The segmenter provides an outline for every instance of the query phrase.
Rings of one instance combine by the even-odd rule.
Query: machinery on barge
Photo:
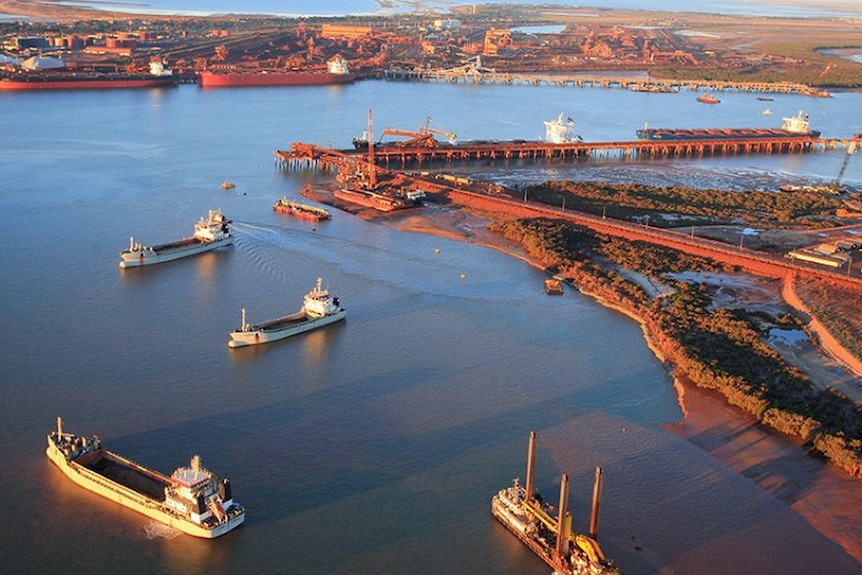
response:
[[[597,541],[599,499],[601,488],[601,468],[597,468],[589,535],[572,531],[571,516],[568,511],[568,477],[565,473],[561,477],[559,505],[555,517],[553,508],[543,501],[534,488],[534,475],[536,434],[534,430],[530,435],[527,466],[526,483],[523,487],[516,477],[511,487],[502,489],[492,498],[491,511],[493,516],[554,570],[554,575],[619,575],[619,570],[612,561],[606,558]]]

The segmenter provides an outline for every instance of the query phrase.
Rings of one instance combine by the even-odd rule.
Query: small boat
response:
[[[204,538],[214,538],[225,534],[241,525],[245,518],[245,508],[233,501],[230,481],[226,477],[220,481],[215,475],[201,466],[199,456],[193,456],[189,467],[177,468],[170,477],[144,467],[105,448],[98,436],[79,436],[62,431],[62,419],[57,417],[57,428],[47,436],[46,456],[73,482],[86,489],[189,535]]]
[[[231,340],[227,344],[231,348],[268,343],[279,340],[337,322],[346,318],[347,311],[341,307],[338,297],[330,297],[329,290],[322,288],[322,279],[319,277],[314,288],[304,296],[303,304],[298,312],[258,324],[249,324],[246,320],[246,309],[242,309],[241,327],[230,333]]]
[[[234,183],[229,181],[225,181],[221,184],[221,188],[225,190],[233,189],[236,187]]]
[[[757,100],[760,101],[774,101],[774,98],[770,97],[757,97]]]
[[[718,104],[722,101],[716,97],[710,94],[704,94],[696,98],[699,102],[707,104]]]
[[[221,210],[209,210],[207,220],[202,218],[195,225],[193,236],[174,242],[152,246],[147,246],[140,243],[131,238],[129,248],[120,252],[121,260],[118,265],[122,268],[136,267],[167,262],[212,250],[233,243],[234,237],[229,228],[230,221],[225,217]]]
[[[772,115],[772,111],[768,108],[767,108],[761,112],[763,113],[761,114],[766,115]]]
[[[281,197],[273,206],[273,210],[279,213],[282,213],[309,220],[316,221],[330,220],[331,216],[330,212],[321,207],[289,200],[285,197]]]
[[[563,284],[561,280],[557,278],[547,278],[544,283],[544,293],[548,295],[561,295],[564,293],[563,288]]]

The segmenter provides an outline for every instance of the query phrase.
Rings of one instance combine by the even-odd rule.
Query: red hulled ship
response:
[[[37,70],[17,70],[0,77],[0,91],[60,90],[65,89],[103,89],[148,88],[171,86],[176,86],[178,82],[176,75],[168,69],[163,61],[152,61],[150,65],[150,73],[102,73],[76,72],[63,69]]]
[[[204,88],[219,87],[250,87],[322,85],[350,83],[356,79],[356,75],[349,71],[346,60],[337,56],[327,62],[327,70],[281,70],[229,71],[199,71],[198,76],[199,85]]]

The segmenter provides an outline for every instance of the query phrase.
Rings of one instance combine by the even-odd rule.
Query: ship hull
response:
[[[224,73],[200,72],[198,77],[199,85],[203,88],[293,86],[325,85],[351,83],[355,81],[356,75],[351,73],[343,74],[335,74],[327,72],[299,72],[287,71],[285,72],[236,73]]]
[[[268,343],[281,340],[296,335],[326,326],[345,319],[347,314],[347,310],[341,309],[336,312],[322,317],[308,318],[303,312],[254,326],[246,331],[238,330],[230,333],[231,340],[227,343],[229,347],[234,348]]]
[[[123,89],[169,87],[177,85],[177,80],[173,78],[144,78],[89,79],[67,78],[69,79],[38,79],[26,80],[6,79],[0,80],[0,91],[27,91],[50,90],[74,90],[87,89],[91,90],[108,89]]]
[[[159,502],[114,481],[74,461],[67,460],[64,454],[49,440],[46,456],[69,478],[78,485],[90,491],[140,513],[154,520],[192,536],[209,539],[221,536],[236,528],[244,522],[245,513],[241,512],[228,517],[226,521],[211,529],[194,523],[168,510]],[[123,463],[128,461],[115,454],[110,454],[113,460]],[[159,475],[149,471],[155,477]]]
[[[528,526],[525,519],[519,518],[509,510],[505,503],[501,500],[500,495],[496,495],[492,499],[491,511],[493,516],[504,526],[532,551],[557,572],[569,575],[577,575],[575,571],[568,570],[556,563],[549,553],[547,546],[543,545],[528,533]]]
[[[199,254],[232,244],[234,240],[233,236],[219,240],[207,242],[192,238],[154,247],[150,250],[142,251],[131,251],[127,250],[120,253],[121,259],[118,265],[122,268],[138,267],[163,263]]]

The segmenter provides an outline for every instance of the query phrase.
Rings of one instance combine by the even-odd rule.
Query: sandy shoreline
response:
[[[862,523],[847,515],[846,509],[862,509],[862,490],[858,490],[858,481],[836,470],[823,461],[812,457],[800,443],[762,426],[751,416],[731,406],[718,393],[696,387],[682,374],[674,374],[668,369],[683,416],[679,421],[667,423],[664,427],[667,431],[687,440],[708,452],[730,468],[754,481],[762,488],[794,510],[824,536],[836,542],[850,555],[862,563]],[[520,246],[487,229],[491,219],[466,209],[437,208],[432,206],[418,211],[369,218],[405,231],[429,234],[490,248],[520,259],[539,269],[544,267],[529,258]],[[666,360],[658,349],[640,317],[586,292],[580,291],[604,306],[624,314],[639,323],[648,346],[663,364]],[[793,485],[806,485],[804,490],[793,489]]]

